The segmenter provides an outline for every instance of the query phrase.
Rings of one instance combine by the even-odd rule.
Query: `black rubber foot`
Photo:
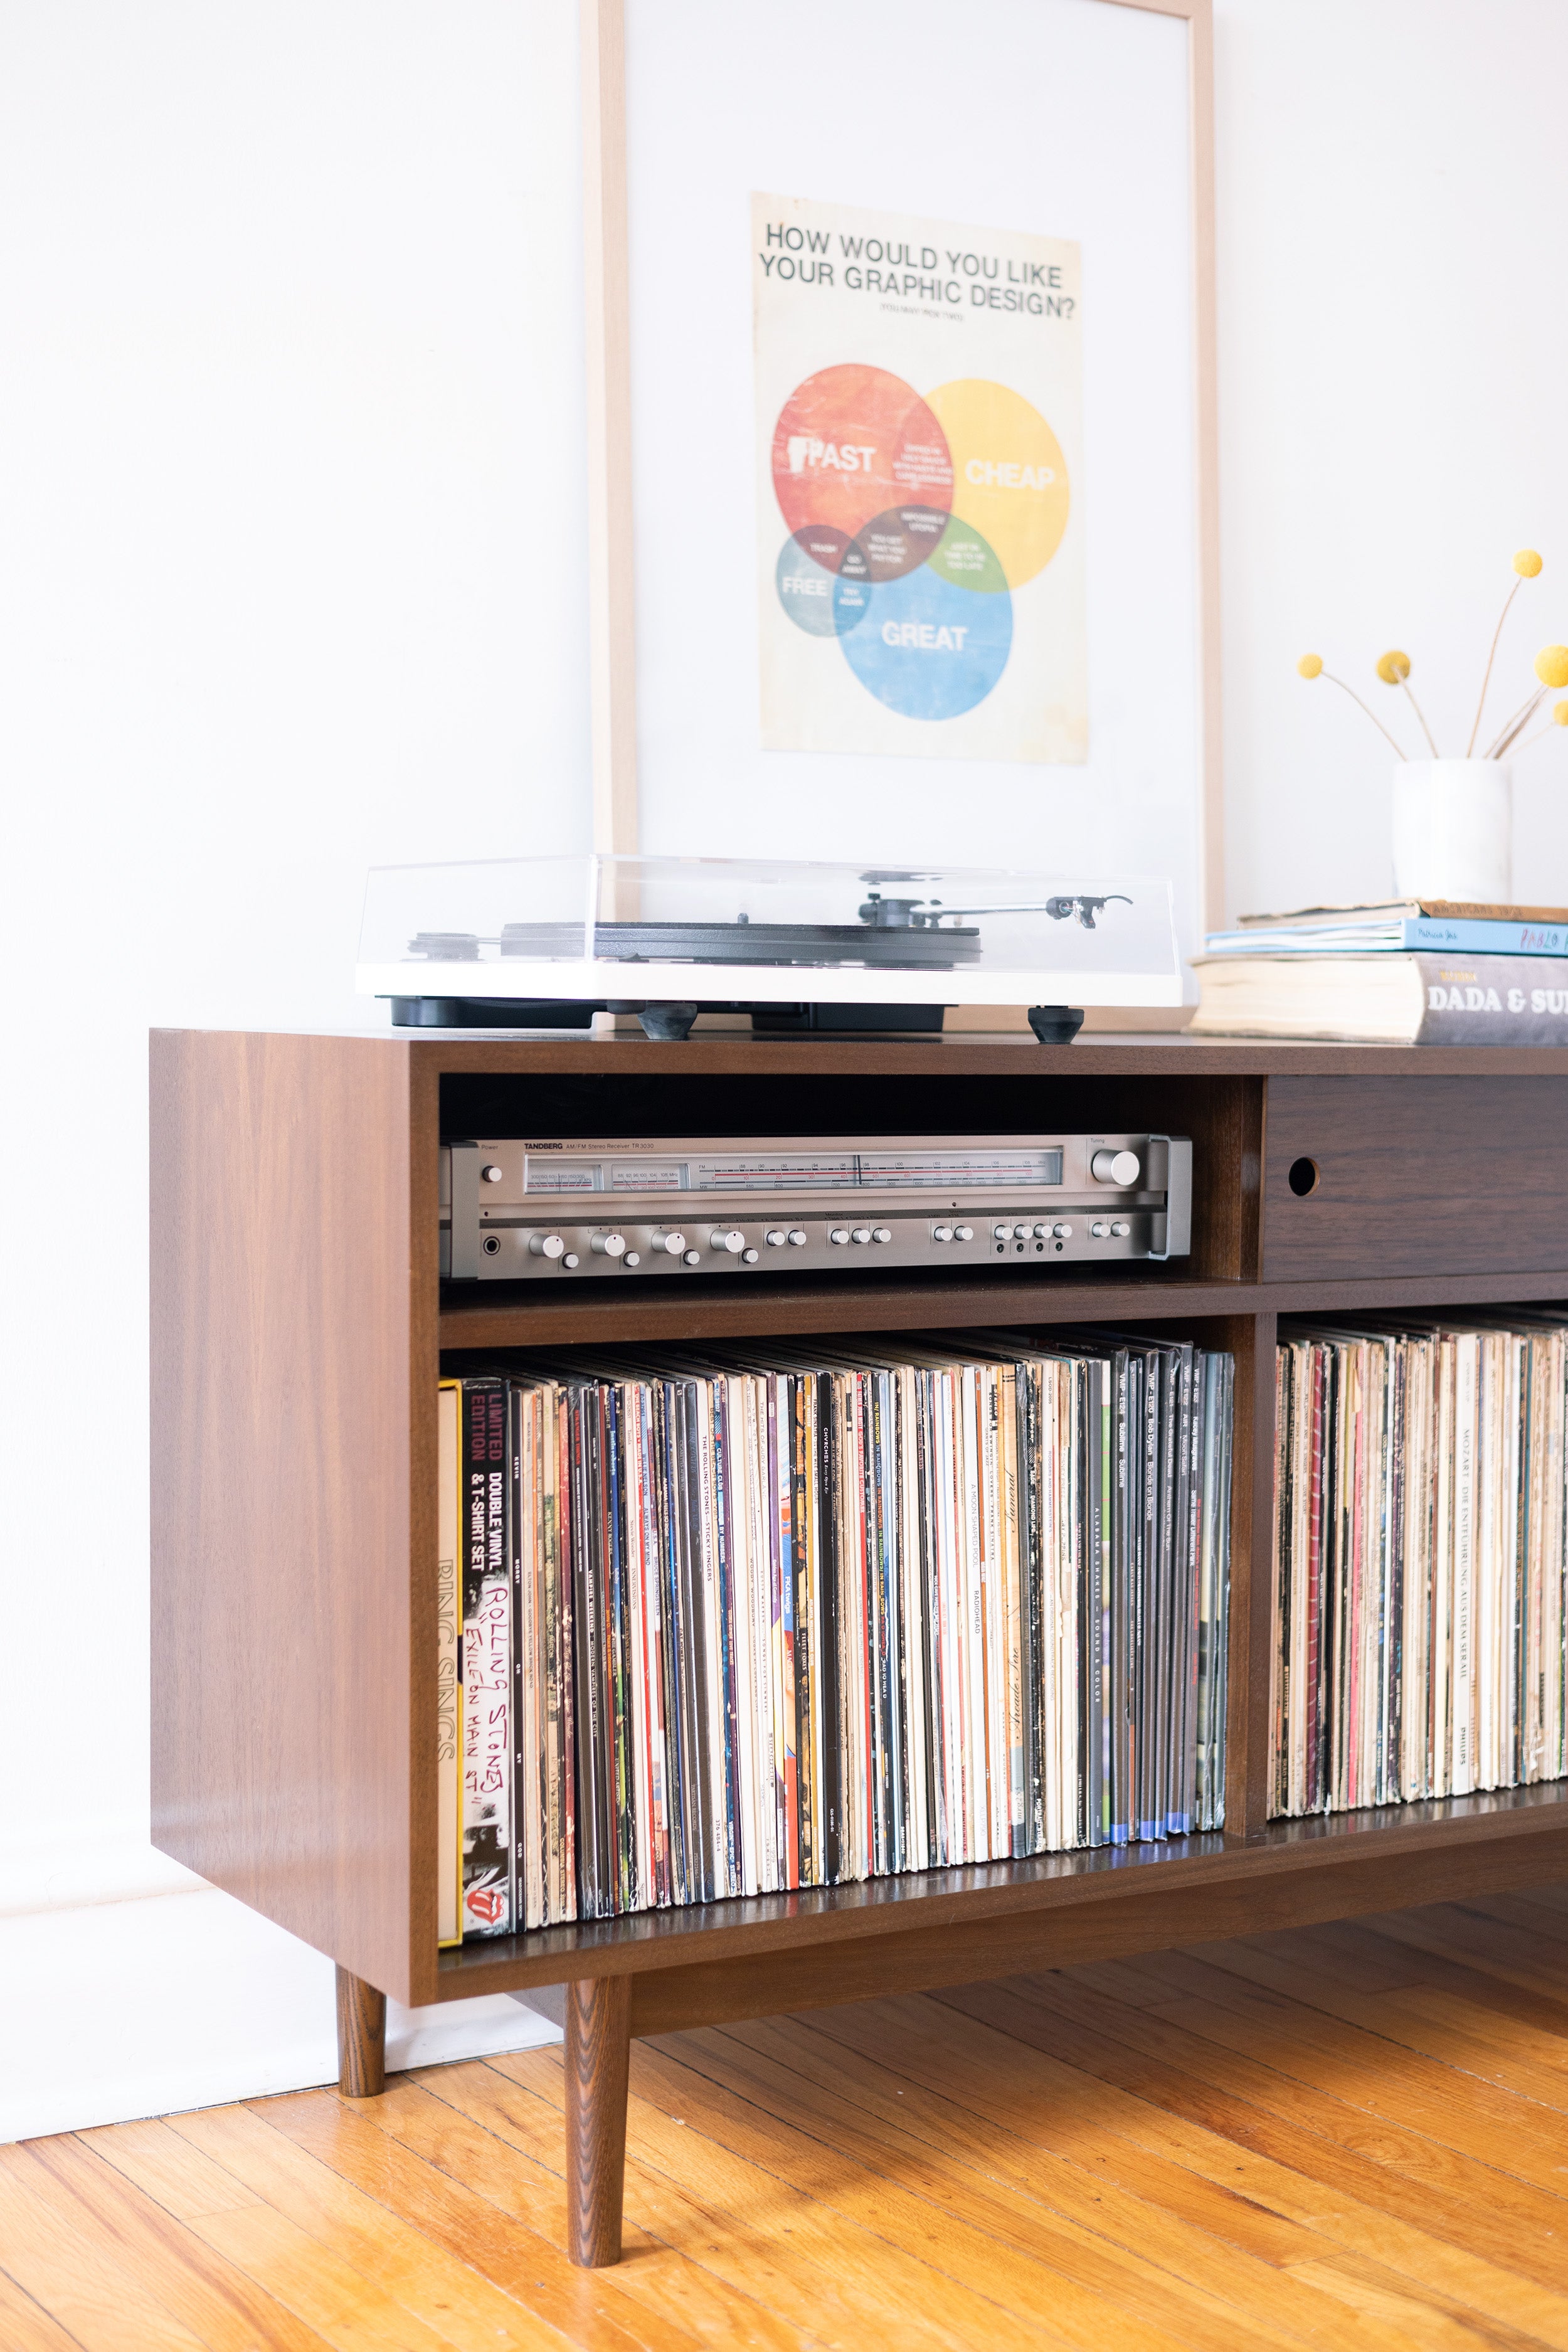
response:
[[[697,1003],[655,1003],[644,1005],[637,1015],[646,1036],[651,1040],[686,1040],[700,1012]]]
[[[1072,1043],[1083,1024],[1085,1015],[1083,1010],[1064,1006],[1036,1006],[1027,1009],[1029,1024],[1038,1042],[1045,1044],[1067,1045]]]

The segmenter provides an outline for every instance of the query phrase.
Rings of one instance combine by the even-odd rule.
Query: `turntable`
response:
[[[398,1025],[582,1029],[600,1012],[636,1012],[649,1036],[684,1037],[702,1009],[749,1013],[758,1034],[939,1029],[947,1004],[1022,1004],[1042,1040],[1066,1043],[1081,1024],[1084,1006],[1175,1004],[1182,996],[1169,883],[1138,878],[1074,877],[1022,871],[594,856],[373,869],[367,887],[357,989],[389,1000]]]

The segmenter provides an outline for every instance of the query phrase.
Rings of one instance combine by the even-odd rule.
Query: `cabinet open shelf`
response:
[[[510,1990],[565,2021],[577,2244],[611,2244],[627,2036],[1517,1885],[1568,1873],[1568,1783],[1287,1823],[1268,1819],[1275,1345],[1281,1313],[1344,1316],[1568,1299],[1568,1053],[1084,1041],[1062,1049],[1016,1037],[907,1041],[523,1040],[425,1034],[347,1037],[161,1032],[153,1040],[153,1825],[160,1847],[337,1961],[345,2087],[376,2090],[385,1994],[414,2004]],[[1226,1833],[1160,1844],[1062,1853],[561,1927],[438,1952],[436,1916],[436,1391],[441,1370],[514,1348],[1087,1322],[1171,1326],[1237,1357]],[[1191,1135],[1195,1150],[1192,1255],[1148,1267],[615,1282],[614,1286],[441,1285],[437,1259],[437,1149],[444,1133],[821,1131],[823,1120],[868,1131],[999,1132],[1078,1123]],[[1287,1179],[1302,1156],[1319,1171],[1305,1197]]]

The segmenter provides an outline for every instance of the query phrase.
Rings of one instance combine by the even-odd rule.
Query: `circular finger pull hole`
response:
[[[1289,1171],[1288,1180],[1291,1192],[1299,1197],[1306,1197],[1316,1189],[1319,1180],[1318,1164],[1309,1157],[1300,1157],[1292,1162]]]
[[[485,1236],[482,1244],[485,1254],[492,1255],[498,1254],[500,1248],[500,1241],[499,1235],[492,1234]]]

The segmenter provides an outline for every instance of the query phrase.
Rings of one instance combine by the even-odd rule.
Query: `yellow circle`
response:
[[[985,380],[963,379],[945,384],[925,397],[946,434],[953,467],[952,514],[975,527],[997,556],[1009,588],[1018,588],[1045,567],[1059,547],[1068,517],[1069,486],[1065,458],[1050,425],[1028,402],[1004,385]]]

